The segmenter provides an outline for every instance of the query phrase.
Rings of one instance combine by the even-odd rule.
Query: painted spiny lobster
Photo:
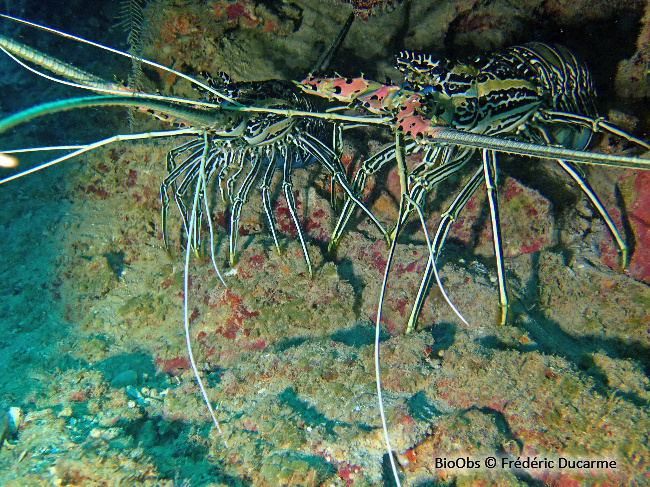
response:
[[[424,210],[426,196],[438,184],[465,166],[477,149],[481,149],[483,163],[444,214],[433,240],[433,260],[429,262],[407,325],[407,332],[414,330],[434,269],[435,261],[441,250],[450,227],[481,183],[485,180],[490,209],[498,278],[502,324],[507,320],[508,298],[498,215],[496,152],[515,152],[514,145],[521,148],[520,154],[533,155],[534,145],[547,146],[545,157],[554,159],[581,188],[604,220],[621,255],[621,267],[628,263],[628,248],[607,212],[575,163],[596,163],[628,165],[629,160],[592,155],[588,160],[578,155],[560,151],[554,157],[550,152],[560,147],[580,151],[587,147],[594,132],[609,132],[648,150],[650,145],[622,131],[598,115],[595,107],[596,95],[591,76],[586,67],[565,47],[537,42],[509,48],[504,52],[463,62],[433,60],[431,56],[404,52],[397,58],[397,68],[405,74],[405,84],[389,87],[359,78],[351,80],[340,78],[305,79],[303,85],[307,91],[362,107],[374,113],[393,115],[397,133],[406,135],[406,141],[400,140],[363,162],[351,184],[356,192],[362,191],[367,177],[376,173],[387,164],[395,162],[399,165],[402,197],[399,216],[390,236],[393,241],[417,207]],[[332,236],[331,247],[339,240],[354,207],[349,200],[344,207]],[[423,160],[408,173],[403,163],[404,155],[423,148],[426,152]],[[481,136],[499,136],[508,139],[499,149]],[[445,127],[455,128],[463,133],[451,132],[448,140],[442,140]],[[460,145],[460,139],[475,139],[473,146],[465,140]],[[455,147],[449,142],[457,137],[459,143]]]
[[[647,163],[619,157],[593,155],[584,160],[579,151],[586,149],[594,132],[604,132],[616,135],[645,149],[650,149],[650,145],[622,131],[598,115],[595,107],[596,95],[589,70],[565,47],[536,42],[512,47],[501,53],[460,62],[433,60],[431,56],[404,52],[397,58],[397,68],[405,74],[405,84],[389,86],[359,78],[307,78],[301,82],[306,91],[378,114],[392,116],[396,142],[362,163],[352,182],[353,189],[361,194],[367,178],[389,164],[397,164],[400,177],[401,197],[398,218],[390,235],[392,243],[380,295],[376,323],[378,337],[385,291],[397,239],[406,222],[414,212],[419,216],[430,254],[426,270],[413,305],[406,331],[414,329],[433,275],[445,298],[461,320],[467,323],[444,292],[435,265],[450,228],[481,183],[485,182],[490,211],[499,290],[500,324],[506,324],[509,306],[500,230],[497,194],[497,151],[533,155],[538,145],[545,146],[543,157],[555,160],[579,186],[604,220],[619,250],[622,269],[628,264],[628,248],[609,215],[576,163],[618,165],[648,169]],[[424,217],[426,196],[435,187],[465,166],[474,154],[476,148],[481,150],[482,163],[443,214],[433,239],[429,236]],[[348,200],[343,208],[331,240],[331,247],[340,238],[354,207]],[[422,148],[426,151],[422,161],[408,172],[404,162],[406,154]],[[395,477],[397,475],[383,410],[380,406],[388,452]],[[378,394],[381,403],[379,356],[376,363]],[[495,136],[505,137],[496,142]]]
[[[382,305],[395,243],[407,219],[415,212],[421,220],[429,251],[429,262],[409,322],[409,330],[414,327],[432,274],[438,279],[435,264],[450,226],[483,180],[487,182],[498,272],[500,301],[505,321],[508,302],[499,234],[497,199],[496,152],[504,152],[557,160],[588,196],[610,228],[625,262],[626,246],[601,204],[574,164],[578,163],[599,164],[648,169],[649,165],[642,159],[582,152],[594,131],[606,131],[648,148],[645,143],[621,131],[596,115],[593,90],[587,70],[566,49],[538,43],[514,47],[502,54],[463,63],[436,62],[428,56],[402,53],[397,66],[406,73],[405,85],[387,85],[359,78],[307,78],[296,87],[286,82],[234,83],[223,77],[217,85],[195,82],[210,94],[208,101],[198,102],[146,94],[123,94],[125,90],[7,39],[1,48],[67,79],[76,86],[104,93],[109,96],[85,97],[42,105],[0,121],[0,133],[39,116],[92,106],[131,106],[153,112],[155,117],[180,121],[188,127],[177,130],[128,136],[117,136],[80,147],[41,168],[118,140],[185,135],[193,138],[170,152],[167,163],[169,173],[161,187],[165,243],[167,247],[166,213],[171,193],[181,213],[186,237],[184,290],[185,336],[192,368],[215,425],[220,429],[193,359],[189,333],[188,304],[188,266],[191,250],[201,245],[199,223],[204,214],[213,240],[207,184],[215,177],[222,199],[232,204],[229,251],[231,264],[234,259],[239,214],[253,183],[261,178],[264,208],[277,247],[268,189],[270,179],[276,168],[283,168],[283,188],[310,272],[311,266],[292,198],[291,173],[296,167],[315,161],[324,166],[337,184],[343,188],[346,200],[332,237],[334,245],[340,238],[354,207],[364,209],[392,244],[380,297],[376,325],[378,343]],[[349,125],[387,125],[395,134],[395,143],[364,162],[351,184],[347,180],[336,151],[321,140],[329,123],[336,134]],[[359,199],[367,177],[392,162],[398,164],[402,197],[399,216],[391,233],[386,232]],[[463,167],[477,148],[482,150],[482,164],[447,210],[432,242],[424,222],[426,193]],[[378,347],[376,342],[376,378],[386,445],[395,481],[399,486],[399,475],[393,458],[381,396]],[[344,115],[331,111],[316,111],[311,100],[313,95],[360,110],[358,115]],[[425,148],[425,159],[409,173],[403,161],[406,154]],[[32,170],[0,180],[3,184]],[[211,241],[212,261],[218,272]],[[335,137],[332,146],[341,145]]]
[[[47,147],[42,150],[75,150],[38,166],[1,179],[0,185],[118,140],[190,136],[191,140],[172,149],[167,156],[167,175],[160,187],[162,210],[162,230],[165,247],[169,250],[167,215],[171,194],[181,215],[186,236],[184,285],[185,333],[188,356],[198,384],[213,421],[221,434],[221,429],[204,388],[194,360],[190,341],[188,304],[189,286],[188,268],[191,250],[201,246],[200,228],[203,214],[209,230],[210,255],[215,272],[224,285],[214,254],[215,246],[208,187],[212,179],[216,179],[221,199],[230,206],[229,262],[234,265],[241,210],[253,185],[260,180],[264,208],[276,249],[280,252],[269,191],[272,178],[277,168],[282,170],[282,190],[301,245],[308,272],[312,276],[312,266],[293,195],[292,176],[294,169],[316,162],[332,174],[331,196],[333,204],[337,183],[360,208],[366,208],[350,188],[339,157],[320,140],[325,134],[324,120],[330,117],[315,112],[310,100],[295,84],[279,80],[256,82],[234,83],[225,75],[208,79],[208,84],[190,79],[205,95],[207,101],[195,101],[133,92],[117,84],[109,82],[6,37],[0,37],[0,49],[26,68],[55,81],[104,94],[100,96],[76,98],[44,104],[0,120],[0,133],[38,117],[74,109],[111,106],[133,107],[150,112],[154,117],[186,128],[152,133],[115,136],[82,146]],[[3,17],[74,39],[124,56],[128,54],[58,31],[7,16]],[[62,78],[53,78],[26,65],[20,59],[45,69]],[[186,78],[186,75],[143,59],[143,62]],[[4,151],[4,158],[24,150]],[[366,210],[370,218],[381,228],[380,223]]]

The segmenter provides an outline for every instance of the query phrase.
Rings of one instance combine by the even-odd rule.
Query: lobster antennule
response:
[[[48,32],[79,42],[84,43],[121,56],[126,57],[131,59],[133,55],[128,53],[70,34],[32,22],[21,19],[4,14],[0,14],[0,18],[4,18]],[[185,74],[168,67],[143,58],[139,58],[141,62],[152,67],[168,72],[187,80],[194,84],[199,86],[225,101],[238,105],[236,101],[224,95],[208,85],[197,80]]]
[[[115,83],[111,83],[91,73],[85,71],[39,51],[24,44],[18,42],[10,38],[0,35],[0,49],[17,62],[26,68],[34,71],[41,76],[42,74],[26,65],[16,58],[19,57],[36,65],[44,68],[71,81],[72,86],[85,87],[95,90],[105,90],[126,92],[130,92],[131,90]],[[48,78],[63,84],[64,81],[54,78]]]

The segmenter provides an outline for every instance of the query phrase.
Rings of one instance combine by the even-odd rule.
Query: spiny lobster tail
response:
[[[591,74],[585,64],[577,59],[575,55],[565,47],[560,45],[551,45],[538,42],[535,42],[512,47],[506,51],[505,55],[511,55],[515,58],[519,59],[535,70],[535,78],[543,89],[548,92],[549,102],[550,106],[559,111],[596,117],[598,116],[596,105],[596,92]]]
[[[280,80],[270,80],[262,82],[238,83],[234,84],[234,91],[237,99],[247,106],[254,106],[262,108],[283,109],[299,110],[305,112],[315,112],[316,108],[313,100],[308,97],[291,82]],[[297,122],[302,131],[311,133],[318,138],[325,138],[325,121],[318,119],[302,118]],[[264,125],[273,123],[281,118],[288,119],[283,115],[270,116],[260,113],[259,127],[251,127],[251,131],[262,130]]]
[[[585,116],[594,119],[598,117],[596,106],[596,92],[592,77],[585,64],[579,61],[574,54],[564,47],[559,45],[552,45],[536,42],[510,48],[506,53],[535,71],[534,79],[538,80],[545,102],[541,108],[554,110],[558,112]],[[570,148],[582,150],[589,144],[593,131],[591,127],[562,124],[555,123],[551,117],[549,124],[541,120],[535,122],[546,134],[540,138],[531,135],[536,142],[547,144],[546,137],[550,139],[552,144],[558,144]]]

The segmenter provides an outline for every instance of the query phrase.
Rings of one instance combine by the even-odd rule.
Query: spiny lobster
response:
[[[503,53],[459,63],[434,61],[430,56],[402,52],[396,65],[406,74],[404,85],[383,84],[362,78],[310,77],[295,85],[284,81],[234,83],[224,77],[215,83],[197,83],[208,95],[207,101],[192,101],[148,94],[124,93],[124,89],[10,40],[3,40],[1,49],[51,71],[78,86],[109,95],[78,98],[38,106],[0,121],[0,133],[39,116],[94,106],[130,106],[150,111],[158,118],[180,122],[187,127],[165,132],[113,137],[83,146],[38,168],[54,164],[112,142],[134,138],[190,136],[194,137],[171,151],[167,160],[168,175],[161,185],[163,235],[168,248],[167,211],[171,193],[179,209],[186,237],[184,287],[185,335],[190,362],[205,401],[216,427],[221,430],[194,362],[190,340],[188,302],[190,253],[201,245],[200,222],[205,215],[210,235],[210,253],[217,273],[208,185],[214,177],[222,199],[231,205],[229,257],[234,263],[240,214],[252,186],[261,179],[264,208],[275,245],[279,247],[268,188],[275,169],[283,168],[283,192],[294,222],[310,275],[312,268],[293,199],[291,176],[295,168],[316,161],[333,177],[331,200],[335,206],[335,183],[343,188],[345,201],[332,237],[332,246],[338,242],[355,207],[362,208],[392,245],[380,295],[376,323],[376,380],[386,444],[396,484],[399,480],[382,405],[378,346],[382,305],[396,242],[408,218],[416,212],[427,240],[429,260],[406,331],[414,329],[432,275],[440,283],[435,264],[449,229],[481,182],[486,181],[497,261],[502,322],[506,321],[508,301],[498,222],[496,152],[502,152],[553,159],[579,184],[606,222],[626,263],[628,249],[604,208],[575,165],[581,163],[649,169],[643,159],[583,152],[594,131],[607,131],[649,149],[646,143],[626,134],[595,114],[593,89],[587,69],[565,48],[538,43],[513,47]],[[350,184],[340,161],[341,132],[352,125],[386,125],[393,133],[396,142],[365,161]],[[387,232],[359,198],[367,178],[393,162],[399,169],[401,189],[400,213],[392,231]],[[424,222],[426,194],[468,163],[476,148],[482,151],[482,164],[446,211],[432,240]],[[424,149],[425,159],[409,172],[405,164],[406,155]],[[334,106],[317,110],[314,100],[317,96],[334,102]],[[355,108],[360,112],[349,116],[337,113],[342,108]],[[333,133],[331,148],[323,141],[328,127]],[[30,170],[0,180],[0,184],[26,175]]]

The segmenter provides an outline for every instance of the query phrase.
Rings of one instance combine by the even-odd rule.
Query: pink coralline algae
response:
[[[634,236],[632,244],[632,251],[626,273],[639,281],[650,284],[650,268],[648,264],[650,259],[650,175],[647,171],[626,171],[619,179],[618,184],[630,229]],[[620,262],[615,248],[611,242],[611,237],[608,235],[603,243],[603,259],[611,267],[617,270],[620,266]],[[620,215],[620,210],[616,207],[612,209],[612,215]]]

